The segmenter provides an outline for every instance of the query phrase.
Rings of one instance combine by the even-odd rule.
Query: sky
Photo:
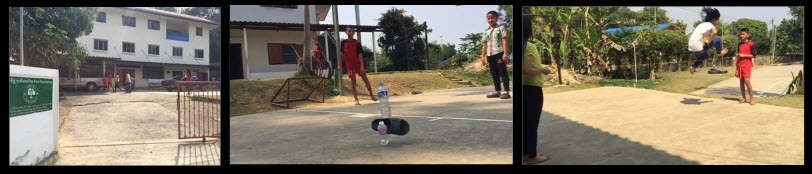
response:
[[[731,22],[742,18],[746,18],[758,20],[765,22],[769,28],[773,28],[770,20],[774,20],[775,26],[779,25],[782,19],[792,19],[792,17],[789,13],[790,11],[788,7],[772,6],[767,7],[712,7],[718,9],[721,15],[720,19],[724,22]],[[677,7],[665,6],[660,9],[666,10],[666,14],[672,21],[681,20],[687,25],[686,33],[690,33],[695,26],[692,26],[695,21],[701,21],[701,7],[691,7],[693,6]],[[643,7],[628,7],[634,11],[639,11],[643,9]]]
[[[461,38],[470,33],[474,33],[483,32],[488,26],[486,19],[487,11],[498,10],[498,5],[464,5],[460,6],[450,5],[359,5],[360,25],[377,25],[379,19],[385,12],[393,7],[405,10],[405,15],[412,15],[416,21],[422,24],[425,21],[432,32],[428,34],[429,42],[440,42],[442,35],[442,43],[447,43],[454,44],[458,50]],[[356,25],[355,5],[338,5],[339,24],[343,24]],[[369,32],[363,32],[361,38],[362,45],[372,48],[372,34]],[[330,11],[325,20],[318,23],[322,24],[332,24],[333,20],[332,11]],[[379,37],[381,33],[375,32],[376,37]],[[347,38],[343,34],[341,38]]]

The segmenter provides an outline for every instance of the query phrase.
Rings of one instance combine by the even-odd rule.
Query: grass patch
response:
[[[234,116],[280,110],[286,109],[271,105],[270,101],[276,91],[281,88],[287,78],[269,78],[265,79],[253,79],[233,80],[229,81],[230,85],[229,98],[230,116]],[[376,95],[379,82],[383,82],[392,96],[396,97],[399,95],[411,95],[411,91],[428,91],[442,89],[465,87],[465,86],[454,83],[438,75],[437,72],[433,71],[405,71],[374,73],[366,73],[374,96]],[[329,92],[333,87],[333,82],[328,82],[326,88],[326,104],[350,102],[355,101],[352,97],[351,79],[344,74],[343,79],[343,90],[344,96],[333,96]],[[309,92],[318,84],[318,79],[312,79],[308,80],[300,80],[292,81],[290,85],[290,99],[300,99],[306,97]],[[356,80],[356,86],[359,100],[369,100],[369,93],[366,88],[362,79],[359,76]],[[314,103],[307,101],[302,101],[290,103],[291,108],[298,108],[307,107],[314,104],[319,105],[325,105],[321,103]],[[320,84],[319,87],[313,94],[312,98],[317,99],[321,99],[322,94]],[[279,93],[276,100],[284,99],[288,93],[286,88]]]
[[[493,78],[489,71],[476,72],[454,71],[444,71],[442,72],[457,77],[461,78],[460,79],[472,81],[480,85],[481,86],[486,86],[493,85]],[[511,67],[508,67],[507,72],[508,70],[508,75],[511,81],[511,84],[514,80],[513,71],[512,65]]]
[[[720,82],[734,77],[735,71],[735,67],[731,66],[726,67],[718,67],[715,69],[728,70],[728,74],[708,74],[707,71],[711,68],[699,68],[693,75],[686,71],[668,72],[663,72],[655,73],[658,78],[657,80],[644,80],[638,79],[636,86],[638,88],[651,89],[655,90],[685,94],[695,91]],[[633,79],[605,79],[600,82],[600,86],[608,86],[631,87],[635,86]]]

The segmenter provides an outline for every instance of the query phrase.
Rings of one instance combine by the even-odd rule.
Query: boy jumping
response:
[[[351,79],[353,95],[355,100],[355,105],[360,105],[359,101],[357,97],[356,84],[356,80],[355,78],[356,74],[362,78],[369,92],[370,96],[373,101],[377,101],[377,99],[373,93],[369,82],[365,72],[365,68],[360,60],[362,59],[363,55],[362,45],[361,45],[360,41],[354,39],[354,29],[351,27],[347,27],[346,32],[348,39],[341,42],[341,48],[343,52],[341,56],[343,61],[345,61],[348,73],[349,78]],[[338,68],[341,69],[341,62],[338,63]]]
[[[717,31],[715,26],[718,22],[720,15],[719,11],[714,8],[705,7],[701,10],[706,14],[704,18],[704,22],[696,26],[689,38],[688,46],[688,50],[696,55],[695,61],[689,69],[689,73],[693,74],[696,68],[705,60],[709,57],[708,51],[711,47],[715,48],[717,54],[716,55],[720,57],[727,53],[729,51],[727,49],[721,50],[722,42],[721,38],[717,36]]]
[[[748,39],[750,34],[748,28],[743,28],[740,32],[741,41],[738,48],[739,52],[736,56],[737,57],[736,70],[736,75],[740,80],[740,85],[741,93],[743,98],[738,103],[746,103],[745,86],[750,96],[750,105],[755,105],[752,86],[750,82],[751,68],[752,70],[753,64],[752,59],[756,57],[756,49],[755,44]]]

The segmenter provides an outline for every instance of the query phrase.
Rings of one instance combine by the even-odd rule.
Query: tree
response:
[[[444,44],[440,45],[435,42],[431,42],[433,43],[429,43],[429,58],[433,64],[428,66],[434,67],[439,63],[457,54],[457,50],[455,49],[455,45],[449,44]]]
[[[76,71],[80,66],[89,54],[86,48],[79,44],[76,40],[78,37],[89,34],[93,28],[93,22],[96,17],[97,9],[93,7],[24,7],[24,47],[25,65],[48,68],[55,68],[66,67],[71,71]],[[9,62],[13,64],[19,64],[19,17],[19,8],[13,8],[9,7],[9,17],[10,15],[9,28],[10,35],[9,42],[9,49],[14,60]]]
[[[175,7],[152,7],[159,10],[162,10],[172,12],[178,13],[178,9]]]
[[[770,45],[772,44],[770,37],[768,34],[768,30],[767,25],[765,22],[758,20],[743,18],[738,20],[731,23],[731,27],[734,32],[734,36],[738,36],[738,35],[742,28],[748,28],[750,32],[750,38],[748,38],[757,44],[756,49],[757,53],[762,54],[769,53],[770,49]],[[738,43],[737,41],[733,44]],[[730,51],[735,54],[732,50]]]
[[[220,7],[193,7],[189,8],[183,9],[182,13],[185,14],[196,16],[208,19],[219,23],[220,21],[221,14]],[[169,7],[167,8],[171,8],[173,7]]]
[[[787,19],[782,20],[780,24],[776,28],[776,41],[776,55],[783,55],[793,53],[803,53],[803,17],[804,13],[803,11],[803,7],[790,7],[790,13],[793,17],[793,19],[785,20]]]
[[[391,59],[393,69],[398,70],[408,70],[420,68],[426,65],[420,61],[420,57],[425,57],[425,49],[424,38],[421,37],[426,26],[415,21],[413,16],[409,15],[409,16],[404,15],[405,11],[406,10],[393,8],[384,13],[379,20],[378,26],[382,26],[382,35],[378,39],[379,45],[384,53]]]

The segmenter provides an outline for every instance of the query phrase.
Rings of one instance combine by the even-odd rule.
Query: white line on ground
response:
[[[768,91],[772,88],[779,83],[785,82],[787,81],[791,81],[789,80],[783,80],[775,83],[770,87],[766,89],[760,93],[759,94],[759,95],[757,96],[762,97],[764,93]]]
[[[466,118],[452,117],[442,117],[422,116],[418,116],[396,115],[392,115],[394,118],[394,116],[401,117],[408,117],[429,118],[433,118],[431,121],[443,119],[452,119],[461,120],[482,121],[501,122],[505,122],[512,123],[512,120],[504,120],[482,119]],[[332,113],[347,114],[354,117],[362,117],[379,116],[380,114],[357,113],[353,112],[328,111],[308,110],[304,110],[300,109],[298,110],[293,110],[296,111],[311,112]]]

